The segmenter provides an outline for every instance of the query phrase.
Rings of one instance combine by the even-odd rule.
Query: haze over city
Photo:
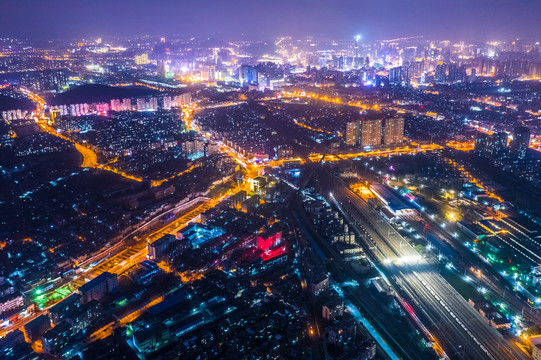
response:
[[[404,1],[396,0],[370,1],[358,0],[316,1],[298,0],[294,1],[280,0],[270,2],[241,0],[234,3],[213,0],[193,1],[160,0],[151,2],[141,0],[91,1],[48,0],[39,4],[29,0],[3,0],[0,16],[0,32],[39,40],[66,39],[75,36],[120,36],[150,34],[181,34],[187,36],[224,37],[228,40],[240,39],[241,36],[251,40],[267,40],[275,36],[320,36],[332,38],[344,38],[358,33],[362,34],[369,40],[380,40],[411,36],[426,36],[432,38],[455,40],[512,40],[518,37],[532,39],[541,35],[541,26],[537,16],[541,10],[541,2],[533,0],[478,0],[470,1],[420,0]]]

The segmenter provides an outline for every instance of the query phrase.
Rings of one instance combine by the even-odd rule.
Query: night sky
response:
[[[269,38],[279,35],[315,35],[348,39],[359,32],[366,40],[383,39],[405,36],[424,35],[433,38],[456,40],[508,40],[516,38],[533,39],[541,38],[541,0],[313,0],[188,0],[0,0],[0,35],[24,36],[33,39],[70,39],[76,36],[136,35],[141,34],[177,34],[189,36],[213,36],[238,40],[242,34],[249,39]]]

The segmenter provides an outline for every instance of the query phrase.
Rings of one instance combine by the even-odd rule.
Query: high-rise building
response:
[[[182,152],[187,159],[194,160],[203,157],[205,154],[205,142],[201,140],[197,139],[192,140],[184,141],[181,146],[182,150]]]
[[[507,147],[508,139],[509,135],[505,132],[500,132],[493,134],[493,149],[492,149],[494,156],[501,156]]]
[[[163,108],[167,110],[170,110],[172,105],[172,101],[170,96],[164,96],[163,101]]]
[[[46,315],[41,315],[28,323],[23,327],[25,336],[28,342],[33,342],[39,339],[45,332],[51,328],[51,323],[49,317]]]
[[[121,104],[119,99],[112,99],[110,102],[110,107],[111,111],[121,111]]]
[[[514,128],[513,135],[513,139],[510,144],[510,155],[518,159],[524,159],[526,156],[526,152],[529,147],[531,133],[529,128],[524,126],[518,126]]]
[[[449,65],[448,76],[448,81],[453,83],[460,82],[465,82],[467,78],[466,75],[466,69],[464,66],[460,66],[460,67],[454,64],[450,64],[452,65]]]
[[[208,75],[207,80],[210,82],[214,82],[216,79],[216,70],[215,66],[209,66],[208,69]]]
[[[322,53],[320,56],[319,60],[319,64],[321,68],[323,68],[327,67],[327,57],[326,53]]]
[[[351,121],[346,124],[346,139],[345,141],[347,146],[354,146],[358,145],[360,138],[360,122],[358,121]]]
[[[125,111],[131,111],[132,109],[132,105],[131,100],[132,99],[126,98],[122,100],[122,110]]]
[[[54,109],[50,111],[50,123],[51,125],[55,125],[56,121],[59,119],[60,115],[61,115],[60,110],[56,109]]]
[[[148,104],[148,109],[152,111],[156,111],[158,108],[158,103],[157,98],[156,98],[152,97],[154,98],[150,98]]]
[[[398,84],[402,82],[402,66],[397,66],[399,67],[394,67],[390,69],[389,70],[389,82],[392,84]]]
[[[384,135],[384,145],[392,145],[401,143],[403,141],[404,131],[404,118],[390,118],[385,120]]]
[[[191,93],[188,92],[183,94],[175,96],[173,100],[172,106],[175,107],[182,107],[182,106],[190,104],[192,102],[192,98]]]
[[[255,84],[258,80],[258,72],[256,68],[250,65],[242,65],[239,71],[239,79],[241,83]]]
[[[474,151],[478,156],[487,157],[488,150],[487,150],[490,146],[491,138],[489,134],[481,132],[479,132],[476,134],[474,146]]]
[[[148,54],[142,54],[140,55],[136,55],[134,59],[136,65],[140,66],[141,65],[145,65],[149,63],[150,62],[148,56]]]
[[[446,68],[445,64],[438,64],[436,67],[435,76],[435,80],[439,82],[444,82],[446,79]]]
[[[146,102],[144,98],[139,98],[136,100],[137,106],[137,111],[145,111],[146,109]]]
[[[376,119],[372,120],[361,120],[361,147],[370,146],[380,146],[382,137],[382,119]]]
[[[36,90],[43,91],[56,91],[66,86],[67,80],[67,74],[65,69],[47,69],[40,71],[29,71],[24,73],[21,77],[21,84],[32,88]]]
[[[167,78],[167,71],[165,63],[163,61],[159,61],[157,67],[157,76],[164,78]]]
[[[407,47],[402,50],[402,55],[403,63],[409,62],[414,60],[416,56],[417,51],[417,47],[412,47],[414,46],[410,47]]]
[[[505,150],[507,146],[508,134],[504,132],[501,132],[490,135],[482,132],[478,132],[475,139],[474,148],[474,152],[479,156],[494,160],[504,155]]]

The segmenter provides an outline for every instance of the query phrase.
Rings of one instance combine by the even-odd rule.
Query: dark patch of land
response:
[[[31,101],[27,99],[20,99],[9,96],[5,94],[0,93],[0,111],[13,110],[19,109],[26,110],[30,111],[35,109],[35,107]]]
[[[113,99],[118,99],[140,97],[160,94],[159,91],[154,90],[143,87],[132,86],[128,87],[117,87],[95,84],[91,84],[87,85],[83,85],[51,97],[47,99],[50,105],[58,105],[84,103],[103,102],[108,102]]]

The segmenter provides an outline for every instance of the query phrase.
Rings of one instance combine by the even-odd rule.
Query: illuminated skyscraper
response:
[[[139,55],[136,55],[134,61],[135,59],[135,64],[139,66],[141,65],[145,65],[149,63],[148,54],[143,54]]]
[[[138,98],[136,102],[137,102],[137,111],[142,111],[146,110],[146,103],[145,99],[141,98]]]
[[[216,79],[216,70],[215,66],[209,66],[208,69],[208,75],[207,80],[210,82],[214,82]]]
[[[157,76],[161,76],[159,77],[166,78],[167,76],[167,70],[164,62],[163,61],[159,61],[158,63],[157,70]]]
[[[360,122],[358,121],[351,121],[353,122],[348,122],[346,125],[346,139],[345,141],[347,146],[354,146],[358,145],[360,138],[359,140],[360,132]]]
[[[376,119],[374,120],[361,120],[361,146],[365,147],[366,146],[377,146],[381,145],[382,131],[382,119]]]
[[[110,107],[111,111],[121,111],[121,104],[119,99],[112,99],[110,102]]]
[[[158,109],[158,103],[157,98],[150,98],[148,104],[148,110],[155,111]]]
[[[171,109],[171,107],[172,101],[170,96],[165,96],[163,99],[163,108],[167,110]]]
[[[531,133],[529,128],[524,126],[519,126],[514,128],[513,135],[513,139],[510,144],[510,156],[520,159],[524,159],[526,156],[526,152],[529,147],[530,139],[530,135]]]
[[[404,132],[404,118],[391,118],[385,120],[384,137],[384,145],[400,144],[403,140]]]
[[[327,56],[325,52],[320,55],[319,64],[321,68],[327,67]]]
[[[127,98],[126,98],[122,100],[122,110],[125,111],[131,111],[132,109],[131,99]]]
[[[242,65],[240,69],[239,75],[239,79],[241,83],[255,84],[258,80],[258,71],[253,66],[249,65]]]
[[[399,67],[394,67],[389,69],[389,82],[392,84],[398,84],[402,82],[402,71],[403,67],[401,66],[397,66]]]

